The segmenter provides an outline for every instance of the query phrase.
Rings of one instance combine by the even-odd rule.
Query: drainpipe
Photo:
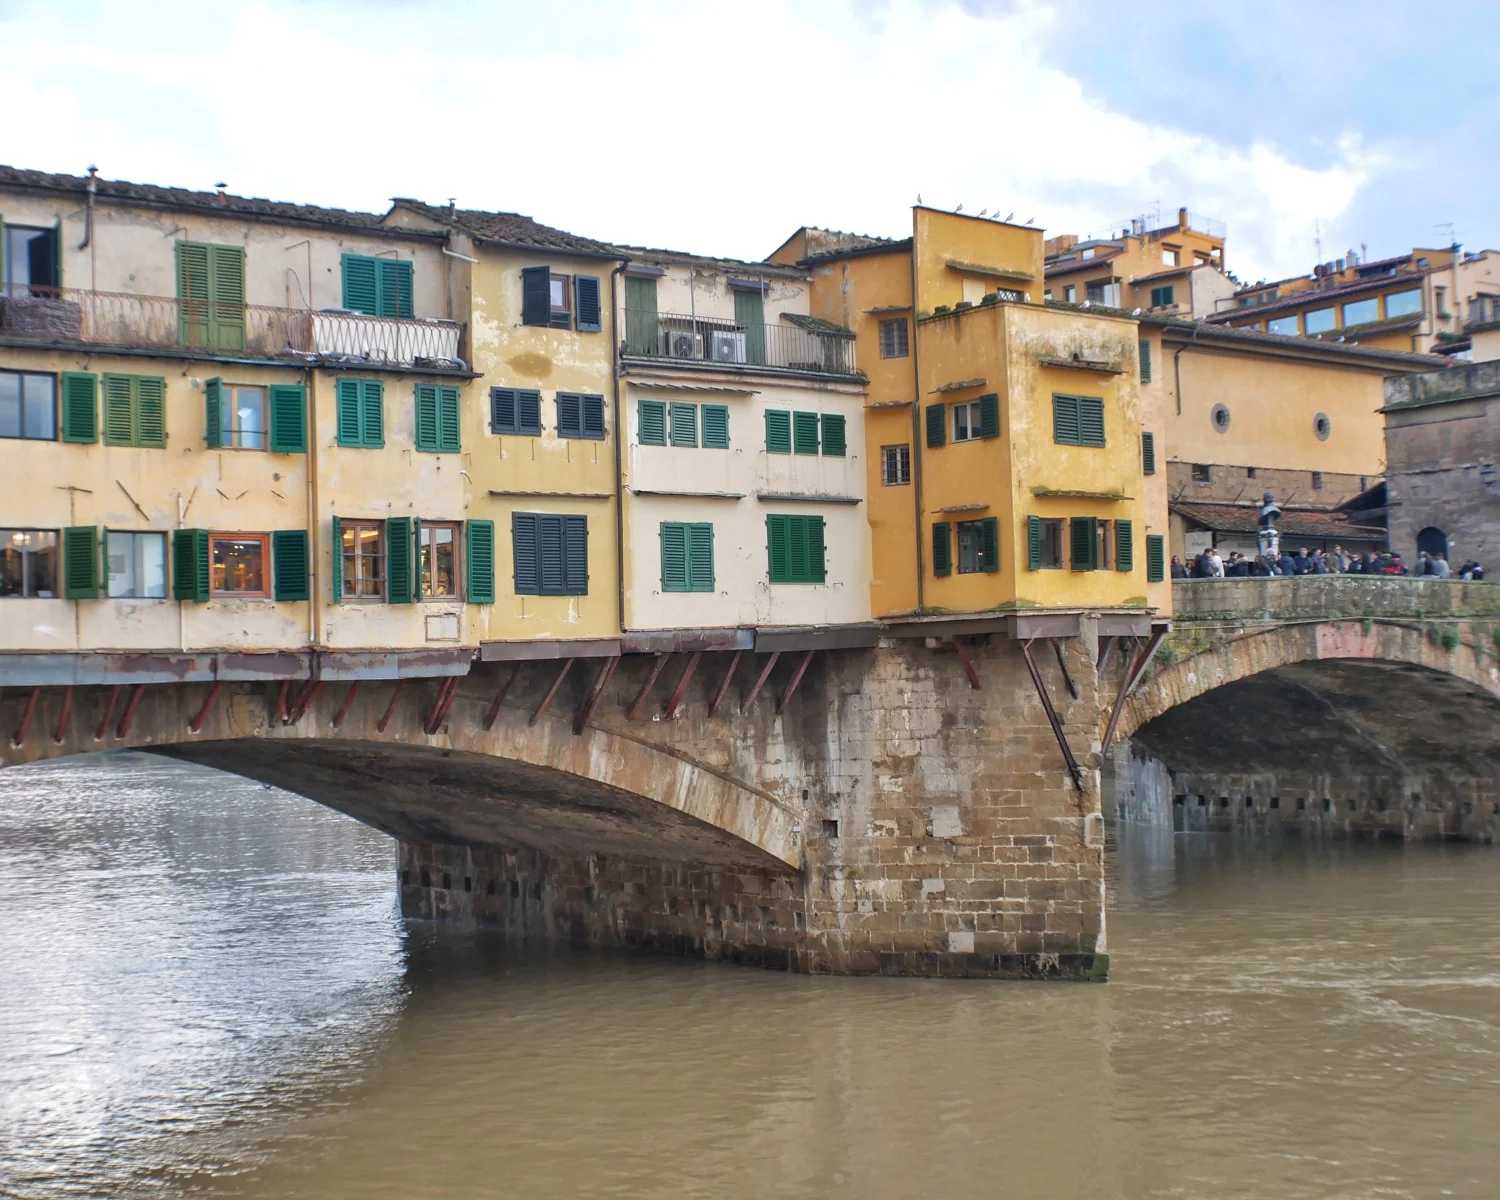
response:
[[[310,366],[305,370],[308,414],[307,491],[309,561],[309,645],[310,657],[314,655],[320,639],[322,601],[320,587],[321,574],[320,531],[318,499],[318,432],[316,390],[316,370]],[[309,296],[312,287],[309,280]]]
[[[90,249],[90,292],[96,290],[95,265],[96,259],[93,244],[93,231],[95,204],[97,189],[97,167],[91,164],[88,169],[88,178],[86,188],[87,193],[85,219],[85,237],[78,249]]]
[[[1176,414],[1180,416],[1182,412],[1182,399],[1180,369],[1180,356],[1187,350],[1195,347],[1198,333],[1201,327],[1201,322],[1195,322],[1192,336],[1189,344],[1180,347],[1174,354],[1174,383],[1176,395]]]
[[[623,634],[625,627],[625,538],[623,504],[623,452],[625,432],[621,425],[620,382],[622,370],[619,351],[620,343],[619,331],[614,327],[619,315],[617,296],[618,280],[630,260],[620,262],[611,272],[611,312],[613,384],[612,406],[616,464],[615,479],[616,519],[615,523],[617,595],[617,625]]]
[[[918,319],[918,291],[916,237],[916,219],[914,213],[912,244],[910,252],[911,284],[911,337],[910,346],[913,370],[914,398],[911,421],[913,453],[913,496],[914,500],[918,612],[925,608],[925,560],[921,527],[923,470],[922,406],[920,385]]]

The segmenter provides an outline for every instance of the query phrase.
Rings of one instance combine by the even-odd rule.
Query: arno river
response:
[[[0,773],[0,1195],[11,1197],[716,1197],[1494,1197],[1500,1194],[1500,849],[1283,842],[1257,846],[1132,830],[1113,849],[1109,937],[1116,973],[1108,986],[805,978],[716,965],[564,950],[517,952],[487,939],[403,924],[395,908],[392,844],[379,834],[291,794],[146,756],[126,755]]]

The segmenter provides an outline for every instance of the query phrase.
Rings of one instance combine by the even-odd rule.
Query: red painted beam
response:
[[[288,723],[297,723],[302,719],[311,703],[323,686],[323,680],[310,680],[300,691],[292,705],[288,717]]]
[[[40,687],[33,687],[19,724],[11,742],[13,748],[23,747],[31,721],[39,700]]]
[[[708,712],[709,717],[713,718],[725,697],[733,679],[738,664],[744,651],[735,651],[732,656],[730,664],[725,676],[710,705]]]
[[[65,690],[62,707],[53,736],[54,744],[60,744],[65,740],[72,711],[73,699],[73,685],[68,685]]]
[[[201,729],[222,688],[222,681],[216,681],[212,685],[201,707],[189,723],[189,728],[192,733],[198,733]]]
[[[794,673],[787,690],[777,705],[775,711],[779,715],[783,713],[794,695],[816,650],[809,649],[805,652]]]
[[[540,718],[544,715],[575,661],[575,658],[567,658],[550,688],[530,718],[527,726],[534,726]]]
[[[406,681],[398,678],[387,708],[376,726],[377,732],[383,733],[387,727],[395,711]]]
[[[94,735],[94,741],[103,740],[110,725],[119,696],[122,690],[122,685],[112,685],[106,709]]]
[[[575,735],[580,735],[593,715],[620,661],[619,655],[609,657],[602,666],[588,697],[575,716],[572,729]]]
[[[702,653],[694,651],[691,655],[668,702],[663,711],[664,719],[672,719],[676,716],[692,678],[702,657]]]
[[[135,712],[141,699],[145,684],[135,684],[130,697],[116,729],[116,737],[122,739],[128,736]]]
[[[638,720],[641,716],[643,706],[650,691],[660,677],[670,655],[665,653],[658,653],[649,676],[636,695],[626,713],[626,720]]]
[[[517,665],[510,672],[508,677],[498,689],[486,713],[483,723],[483,729],[488,732],[495,723],[502,704],[506,696],[518,678],[521,666]]]
[[[335,714],[332,723],[332,729],[339,729],[346,717],[361,687],[361,681],[356,680],[350,685],[343,701]]]
[[[424,733],[431,736],[436,734],[451,705],[458,686],[458,676],[449,676],[444,680],[424,725]]]
[[[959,638],[954,638],[953,643],[955,650],[968,678],[972,690],[982,690],[982,685],[976,669],[967,652]]]
[[[1134,662],[1127,662],[1126,667],[1101,747],[1101,754],[1108,753],[1126,700],[1136,686],[1167,633],[1167,627],[1163,625],[1155,629],[1145,648],[1139,652]]]
[[[284,679],[280,684],[274,717],[276,721],[285,724],[288,718],[288,695],[291,681]]]
[[[749,711],[779,659],[782,651],[776,651],[771,654],[770,658],[760,673],[746,698],[742,703],[740,711],[742,715]]]

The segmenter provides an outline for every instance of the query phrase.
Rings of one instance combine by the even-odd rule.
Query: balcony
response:
[[[654,310],[626,308],[622,355],[666,362],[709,364],[722,367],[764,368],[829,375],[856,376],[853,335],[813,318],[799,318],[806,324],[747,324],[719,317],[658,312]]]
[[[1500,296],[1485,294],[1477,294],[1469,300],[1469,315],[1465,325],[1466,332],[1473,332],[1500,325]]]
[[[372,317],[344,310],[315,311],[254,305],[229,305],[173,298],[75,289],[29,288],[0,296],[0,338],[41,343],[165,351],[196,351],[222,356],[389,366],[467,369],[459,354],[459,326],[452,321]]]

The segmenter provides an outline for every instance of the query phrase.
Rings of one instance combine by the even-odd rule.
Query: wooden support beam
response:
[[[362,681],[357,680],[351,683],[341,704],[332,721],[332,729],[338,729],[346,718],[354,700],[358,694]]]
[[[73,685],[68,685],[65,689],[62,706],[53,736],[54,744],[60,744],[65,740],[72,712],[73,698]]]
[[[642,714],[643,707],[650,692],[660,676],[670,655],[666,653],[658,653],[647,679],[637,693],[626,713],[626,720],[639,720]]]
[[[200,731],[206,719],[222,688],[222,681],[216,680],[211,686],[203,704],[189,723],[189,731],[196,734]]]
[[[748,712],[778,661],[781,655],[782,651],[774,651],[757,678],[741,707],[740,711],[742,715]]]
[[[1050,638],[1054,650],[1057,662],[1070,697],[1075,701],[1080,698],[1080,692],[1069,671],[1066,662],[1062,646],[1062,639],[1056,638]]]
[[[11,742],[12,748],[19,748],[23,746],[28,733],[30,724],[39,701],[40,686],[34,686],[24,709],[23,714]]]
[[[457,690],[459,676],[448,676],[443,681],[433,705],[424,724],[424,733],[429,736],[436,734],[446,716]]]
[[[1024,658],[1035,689],[1040,699],[1070,775],[1076,788],[1082,790],[1081,771],[1070,747],[1052,701],[1034,661],[1031,650],[1032,638],[1020,643]]]
[[[982,685],[976,669],[960,639],[955,636],[953,643],[955,650],[969,681],[972,690],[982,690]]]
[[[1128,662],[1101,746],[1101,754],[1108,754],[1125,702],[1138,683],[1167,633],[1167,627],[1163,625],[1156,628],[1144,649],[1140,651],[1134,664]]]
[[[387,727],[395,711],[406,681],[398,678],[387,708],[378,722],[376,727],[377,731],[383,733]]]
[[[288,698],[290,683],[290,679],[284,679],[280,683],[274,716],[274,720],[283,724],[287,723],[288,713]]]
[[[94,734],[94,741],[102,741],[109,728],[123,685],[112,685],[105,712]]]
[[[116,728],[116,736],[123,739],[128,736],[135,712],[141,699],[145,684],[135,684],[124,711]]]
[[[596,709],[620,662],[620,655],[610,656],[602,665],[594,684],[584,702],[575,715],[572,728],[574,735],[581,735]]]
[[[702,653],[696,651],[691,654],[675,688],[663,711],[664,719],[674,719],[685,696],[688,687],[702,657]]]
[[[552,685],[528,721],[528,726],[534,726],[537,722],[546,712],[568,673],[576,660],[571,657],[565,660]]]
[[[810,662],[816,651],[810,648],[804,654],[795,671],[786,691],[777,705],[775,711],[779,715],[783,713],[793,697],[799,685]]]
[[[286,723],[298,723],[305,714],[311,702],[316,696],[323,686],[323,680],[310,680],[300,691],[298,695],[291,705]]]
[[[502,703],[519,676],[521,668],[517,665],[511,669],[508,676],[498,689],[485,715],[482,726],[484,731],[489,731],[497,719]]]
[[[739,661],[744,651],[737,651],[733,653],[729,667],[722,682],[713,699],[708,710],[708,716],[712,719],[725,697],[733,679]]]

